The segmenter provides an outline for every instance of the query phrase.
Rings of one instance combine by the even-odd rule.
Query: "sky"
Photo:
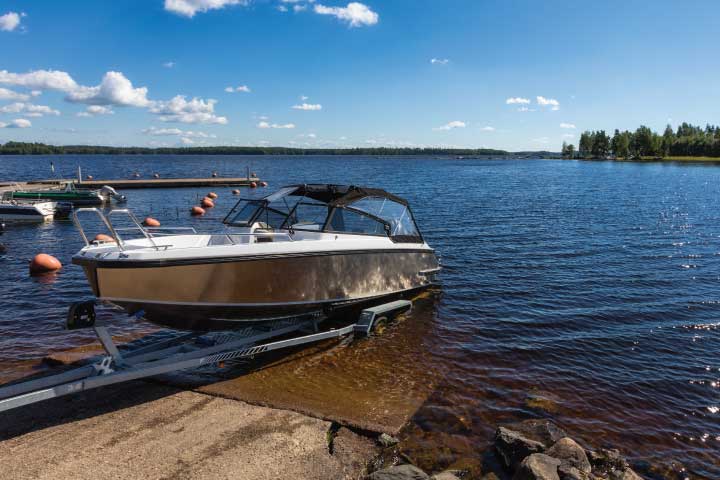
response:
[[[583,130],[634,129],[643,124],[657,130],[685,121],[700,125],[720,123],[720,3],[716,0],[591,1],[587,0],[299,0],[0,0],[0,144],[9,141],[128,146],[262,145],[308,147],[434,146],[559,151],[562,142],[575,143]]]

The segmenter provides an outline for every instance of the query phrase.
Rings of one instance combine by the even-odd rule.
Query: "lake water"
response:
[[[136,170],[146,178],[157,172],[164,176],[209,176],[213,170],[224,176],[243,176],[247,166],[274,187],[292,183],[350,183],[380,187],[409,199],[427,241],[438,250],[443,266],[442,295],[431,311],[433,327],[426,355],[444,377],[429,406],[461,410],[473,419],[467,438],[476,445],[486,445],[497,422],[550,414],[573,436],[593,445],[618,447],[635,462],[648,461],[676,478],[720,478],[720,167],[708,165],[647,164],[537,160],[465,160],[418,158],[154,156],[54,156],[56,170],[65,177],[73,176],[77,165],[96,178],[127,178]],[[42,225],[12,226],[0,240],[9,247],[0,260],[5,279],[0,284],[0,378],[9,379],[25,373],[46,353],[89,342],[88,334],[63,332],[61,325],[68,303],[91,296],[80,268],[69,265],[70,258],[83,244],[69,221]],[[167,225],[192,225],[202,230],[213,230],[232,203],[230,189],[218,189],[220,201],[207,217],[192,220],[186,211],[207,188],[168,190],[128,190],[128,206],[141,215],[153,214]],[[49,178],[49,157],[0,157],[0,179]],[[53,280],[29,279],[26,261],[41,250],[59,257],[67,267]],[[444,429],[442,422],[423,422],[422,414],[407,434],[421,437],[428,428]],[[127,323],[126,333],[148,329],[141,323]],[[529,399],[545,405],[544,413]]]

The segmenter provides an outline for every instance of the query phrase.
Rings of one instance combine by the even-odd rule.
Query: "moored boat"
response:
[[[124,201],[125,197],[119,194],[112,187],[104,186],[99,189],[90,189],[78,188],[73,182],[67,182],[64,187],[45,189],[35,189],[17,190],[4,193],[4,199],[11,199],[49,200],[56,201],[67,202],[77,206],[98,205],[109,202],[114,199],[118,201]]]
[[[204,330],[237,328],[251,323],[316,312],[328,314],[363,308],[415,293],[429,286],[440,267],[434,251],[424,240],[406,201],[383,190],[363,187],[321,184],[288,186],[262,199],[241,199],[225,218],[226,231],[221,234],[182,234],[160,235],[158,230],[143,228],[136,222],[143,238],[124,240],[108,221],[114,240],[110,242],[88,242],[78,222],[87,245],[73,257],[73,263],[81,265],[96,296],[156,323],[182,329]]]
[[[13,200],[0,200],[0,222],[42,222],[52,220],[54,216],[57,204],[51,201]]]

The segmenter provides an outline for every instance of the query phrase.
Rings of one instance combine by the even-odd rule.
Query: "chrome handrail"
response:
[[[79,213],[86,212],[95,212],[108,229],[116,242],[120,250],[124,252],[124,243],[117,233],[110,220],[97,208],[80,208],[72,210],[72,219],[74,224],[79,231],[86,245],[89,246],[90,242],[87,237],[78,216]]]

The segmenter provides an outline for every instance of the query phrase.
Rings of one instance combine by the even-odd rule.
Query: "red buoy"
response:
[[[35,256],[29,264],[29,271],[31,276],[43,275],[56,272],[61,269],[62,265],[58,259],[50,255],[41,253]]]
[[[217,199],[218,197],[218,195],[214,192],[209,192],[207,195],[208,198],[213,199]]]
[[[264,181],[262,181],[261,183],[260,181],[260,186],[263,187],[267,187],[268,185],[268,183]]]
[[[151,217],[148,217],[144,219],[143,224],[144,226],[153,227],[159,227],[161,224],[158,220]]]
[[[197,206],[193,206],[191,210],[191,214],[195,216],[205,215],[205,210],[201,207]]]
[[[214,207],[214,203],[211,198],[205,197],[204,197],[201,202],[201,207],[206,208],[212,208]]]
[[[232,194],[234,195],[238,195],[240,194],[240,190],[236,189],[234,190],[232,190]]]
[[[110,242],[115,243],[115,241],[111,236],[104,234],[98,234],[94,237],[94,241],[99,242]]]
[[[256,188],[257,186],[256,182],[251,182],[249,185],[250,188]]]

